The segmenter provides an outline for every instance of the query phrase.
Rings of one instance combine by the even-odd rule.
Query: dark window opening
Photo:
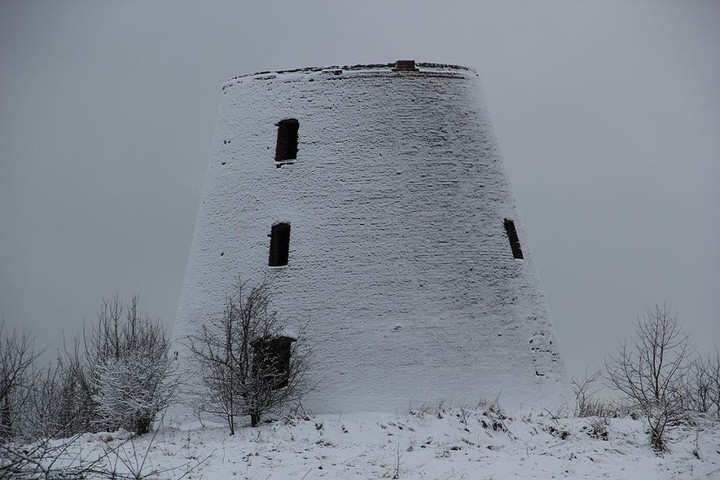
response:
[[[514,259],[524,259],[523,254],[521,248],[520,242],[518,237],[514,221],[505,218],[504,223],[505,229],[509,240],[513,255]]]
[[[298,150],[298,135],[299,123],[297,119],[291,119],[283,119],[277,123],[278,131],[275,159],[278,162],[284,162],[296,159]]]
[[[288,264],[290,233],[291,226],[287,223],[279,223],[272,226],[270,238],[269,266],[285,266]]]
[[[292,343],[296,341],[294,338],[286,336],[280,336],[278,337],[268,337],[257,340],[252,343],[254,356],[253,359],[253,373],[256,378],[261,378],[263,383],[274,390],[286,387],[288,383],[290,371],[291,349]]]

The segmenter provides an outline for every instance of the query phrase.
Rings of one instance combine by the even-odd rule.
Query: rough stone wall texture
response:
[[[361,66],[248,75],[230,80],[223,86],[221,107],[174,333],[179,340],[222,311],[224,300],[236,278],[257,282],[265,278],[272,286],[274,308],[293,323],[309,322],[307,334],[314,351],[311,374],[319,384],[303,403],[313,412],[394,411],[440,402],[471,405],[500,396],[500,403],[509,408],[557,404],[567,388],[565,371],[526,237],[481,98],[481,88],[476,72],[460,67],[418,63],[419,71],[395,71],[389,66]],[[276,168],[277,121],[286,118],[299,119],[299,146],[296,163]],[[285,267],[268,267],[269,232],[273,223],[291,223],[289,264]],[[514,260],[503,222],[505,218],[514,220],[525,258]],[[188,353],[179,346],[181,365],[189,365]]]

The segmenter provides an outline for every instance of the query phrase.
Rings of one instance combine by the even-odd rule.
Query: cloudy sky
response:
[[[64,332],[72,337],[95,314],[102,296],[139,294],[145,311],[172,324],[180,294],[223,81],[239,74],[272,69],[394,61],[402,58],[467,65],[478,70],[484,83],[486,99],[571,375],[599,366],[604,354],[631,332],[637,315],[657,302],[670,304],[703,352],[720,342],[720,2],[602,2],[256,1],[201,2],[171,1],[0,1],[0,6],[0,316],[9,325],[29,325],[40,342],[53,350]]]

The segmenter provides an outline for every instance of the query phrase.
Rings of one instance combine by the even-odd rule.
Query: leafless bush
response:
[[[716,419],[720,421],[720,352],[716,349],[713,354],[709,355],[706,362],[706,371],[710,381],[710,385],[708,399],[708,403],[714,410]]]
[[[34,350],[32,339],[26,330],[14,330],[8,333],[2,321],[0,325],[0,442],[8,441],[17,434],[15,425],[27,403],[32,382],[32,366],[38,355]]]
[[[687,408],[693,411],[713,415],[716,419],[720,420],[720,352],[716,349],[713,353],[709,354],[705,357],[698,357],[692,365],[687,376],[685,396],[687,403]]]
[[[683,390],[684,375],[688,367],[689,347],[689,337],[682,332],[676,316],[671,314],[668,307],[655,305],[654,309],[648,309],[645,315],[637,321],[635,335],[630,344],[626,343],[619,347],[615,355],[606,360],[607,379],[612,387],[622,392],[633,405],[640,410],[649,423],[651,445],[655,450],[662,451],[666,449],[664,433],[667,427],[683,420],[686,415],[683,397]]]
[[[226,418],[231,435],[235,434],[235,417],[249,415],[253,426],[257,426],[263,414],[293,401],[298,401],[307,388],[306,377],[309,350],[303,343],[303,331],[292,333],[286,331],[286,322],[270,309],[270,295],[267,285],[263,284],[252,288],[239,281],[234,286],[234,293],[227,298],[223,314],[202,326],[198,333],[188,339],[188,346],[198,360],[205,389],[202,410]]]
[[[174,394],[174,384],[168,381],[174,365],[168,356],[170,344],[160,320],[150,320],[139,312],[137,296],[132,298],[127,308],[116,298],[103,301],[97,322],[86,342],[86,353],[89,360],[89,368],[92,373],[92,399],[95,405],[95,422],[97,426],[110,429],[125,428],[140,434],[148,433],[157,414],[168,406]]]
[[[33,440],[41,437],[48,438],[62,438],[90,430],[90,422],[92,405],[88,404],[89,396],[84,391],[87,387],[77,378],[76,369],[65,358],[60,357],[55,361],[41,367],[33,367],[33,385],[29,392],[28,402],[22,413],[21,437],[25,440]]]
[[[97,417],[96,412],[96,405],[92,397],[95,390],[92,367],[84,356],[81,339],[75,338],[71,347],[64,346],[63,351],[59,354],[55,365],[51,364],[47,367],[48,372],[44,377],[44,381],[38,384],[44,388],[39,393],[37,401],[38,411],[45,405],[47,409],[47,417],[49,421],[41,435],[52,437],[67,437],[78,434],[92,431]],[[52,405],[47,404],[52,401]]]
[[[585,417],[614,418],[635,415],[635,410],[633,406],[626,401],[619,401],[615,399],[609,399],[598,397],[601,387],[598,383],[602,376],[602,372],[598,371],[588,376],[587,372],[582,379],[571,379],[571,383],[576,399],[575,416],[583,418]]]
[[[160,322],[143,316],[139,310],[137,297],[132,298],[127,306],[116,296],[110,299],[103,299],[95,322],[88,331],[75,338],[71,346],[64,346],[56,361],[39,370],[36,375],[26,422],[27,438],[62,438],[86,432],[123,428],[141,434],[149,430],[155,417],[168,403],[173,394],[173,382],[165,382],[171,372],[173,364],[168,358],[169,341]]]
[[[167,407],[174,395],[174,385],[166,381],[172,372],[173,363],[165,356],[154,357],[144,352],[135,352],[118,359],[109,359],[97,365],[95,371],[97,392],[94,397],[97,407],[97,412],[102,421],[113,425],[128,426],[139,435],[149,431],[157,414]]]
[[[571,378],[571,383],[576,400],[575,415],[579,417],[602,416],[606,415],[606,402],[596,398],[599,389],[596,385],[597,380],[601,377],[599,371],[588,376],[586,371],[584,378],[580,379]]]
[[[152,320],[140,314],[136,296],[126,306],[116,297],[103,300],[96,322],[88,333],[76,338],[70,347],[64,346],[55,361],[41,367],[34,364],[36,358],[29,335],[24,331],[8,333],[0,323],[0,441],[69,437],[76,434],[97,430],[113,430],[121,427],[140,433],[148,432],[157,413],[167,406],[174,391],[174,384],[169,378],[174,363],[168,357],[169,341],[159,320]]]

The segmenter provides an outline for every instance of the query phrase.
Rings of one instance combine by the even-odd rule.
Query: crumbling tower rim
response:
[[[420,77],[455,77],[462,78],[468,76],[479,76],[473,68],[459,65],[428,62],[416,62],[412,60],[399,60],[395,62],[383,64],[376,64],[334,65],[322,67],[306,67],[294,69],[270,71],[271,70],[245,74],[234,77],[226,81],[222,87],[222,91],[241,82],[251,80],[269,80],[281,76],[288,79],[296,75],[302,78],[317,75],[334,75],[338,76],[349,75],[353,76],[367,74],[376,75],[401,76],[414,75]]]

